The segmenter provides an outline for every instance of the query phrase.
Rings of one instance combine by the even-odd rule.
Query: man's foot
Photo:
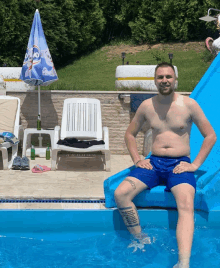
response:
[[[151,244],[151,240],[149,236],[147,234],[143,233],[138,233],[140,234],[133,234],[132,236],[132,240],[133,240],[131,244],[128,245],[128,248],[134,247],[134,249],[132,253],[136,252],[138,248],[143,251],[145,251],[144,248],[145,245],[147,244]]]
[[[141,232],[142,233],[134,234],[133,233],[133,237],[134,239],[139,241],[141,245],[142,244],[151,244],[151,240],[149,236],[145,233]]]
[[[173,266],[175,267],[172,268],[189,268],[190,266],[189,267],[190,261],[190,254],[186,254],[182,255],[184,254],[179,254],[179,258],[178,258],[179,260],[177,264]]]
[[[131,248],[134,247],[134,249],[132,253],[136,252],[138,248],[143,251],[144,251],[144,244],[139,243],[136,241],[134,241],[130,244],[129,244],[127,248]]]

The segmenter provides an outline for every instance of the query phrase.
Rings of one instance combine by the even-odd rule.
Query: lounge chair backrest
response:
[[[20,113],[20,99],[15,97],[0,95],[0,132],[2,132],[7,131],[13,133],[17,138],[18,136],[19,125]]]
[[[102,129],[101,108],[100,101],[96,99],[86,98],[69,98],[64,101],[63,113],[62,117],[61,130],[61,139],[68,137],[72,137],[80,139],[95,139],[102,140]]]

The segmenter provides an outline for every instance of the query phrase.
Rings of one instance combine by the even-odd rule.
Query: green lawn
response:
[[[120,54],[116,55],[110,58],[106,55],[111,46],[106,48],[97,50],[89,55],[81,57],[80,59],[65,67],[57,71],[59,80],[47,87],[41,88],[47,90],[81,90],[86,91],[90,90],[103,91],[113,91],[117,90],[115,87],[115,71],[117,66],[122,64],[122,62]],[[195,87],[206,71],[210,64],[211,63],[205,63],[203,59],[203,54],[205,49],[200,51],[192,50],[186,51],[174,51],[173,64],[177,66],[179,75],[178,82],[178,91],[192,91]],[[159,56],[162,60],[169,61],[168,55],[169,51],[167,50],[159,50],[155,48],[147,51],[143,51],[133,54],[127,52],[125,62],[128,61],[130,65],[135,65],[137,61],[144,65],[148,65],[157,64],[157,60],[154,58]]]

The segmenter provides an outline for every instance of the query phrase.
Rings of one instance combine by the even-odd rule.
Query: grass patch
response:
[[[172,47],[173,51],[169,46],[163,45],[158,48],[152,48],[141,46],[137,47],[127,44],[117,43],[117,45],[113,44],[112,46],[106,46],[86,56],[81,57],[80,59],[57,71],[59,80],[47,87],[41,88],[47,90],[68,90],[91,91],[116,91],[115,84],[115,75],[116,67],[122,64],[121,52],[125,50],[126,54],[125,63],[128,61],[130,65],[136,65],[137,63],[141,65],[154,65],[158,63],[158,61],[169,61],[168,54],[171,50],[174,55],[173,64],[177,66],[179,75],[178,82],[178,87],[177,91],[192,91],[205,73],[210,64],[210,61],[204,60],[205,50],[200,43],[200,49],[195,49],[195,42],[193,48],[188,47],[186,49],[180,46],[176,49],[174,44]]]

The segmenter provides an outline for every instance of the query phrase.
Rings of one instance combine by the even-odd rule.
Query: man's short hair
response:
[[[175,69],[173,65],[171,63],[163,62],[161,63],[160,63],[156,66],[155,71],[155,75],[156,77],[156,72],[158,68],[163,67],[171,67],[173,70],[175,74]]]

